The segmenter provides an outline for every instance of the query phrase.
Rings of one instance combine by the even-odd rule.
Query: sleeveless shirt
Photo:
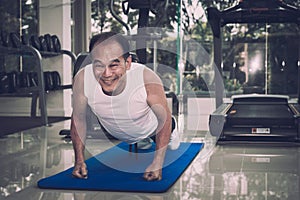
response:
[[[158,122],[156,116],[147,103],[147,95],[144,82],[143,74],[145,66],[137,63],[132,63],[130,69],[126,71],[126,85],[124,89],[120,94],[113,96],[105,95],[101,86],[97,81],[94,75],[92,63],[84,68],[84,93],[92,110],[98,118],[98,119],[105,129],[113,136],[122,141],[124,141],[130,144],[137,142],[153,134],[158,126]]]

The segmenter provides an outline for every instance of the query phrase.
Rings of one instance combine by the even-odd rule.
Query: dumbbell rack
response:
[[[39,51],[35,48],[31,46],[23,45],[19,48],[6,47],[0,46],[0,55],[6,55],[27,56],[31,56],[36,58],[36,63],[35,68],[37,75],[38,82],[38,86],[26,88],[18,88],[16,92],[12,93],[6,93],[0,94],[0,97],[32,97],[31,104],[31,117],[36,117],[37,100],[39,97],[39,104],[41,116],[42,124],[47,126],[48,124],[47,106],[46,101],[46,95],[47,91],[45,91],[44,72],[42,66],[42,58],[48,58],[53,57],[61,55],[66,55],[70,57],[72,61],[72,67],[76,60],[76,56],[70,51],[66,50],[62,50],[59,52],[45,52]],[[61,85],[57,90],[69,89],[73,86],[69,85]]]

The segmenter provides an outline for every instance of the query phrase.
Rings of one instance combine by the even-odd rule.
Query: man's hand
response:
[[[147,167],[143,176],[145,180],[150,181],[158,181],[162,179],[162,170],[160,165],[159,167],[152,163],[151,165]]]
[[[82,178],[86,179],[87,177],[88,172],[87,167],[85,163],[86,162],[81,162],[79,163],[75,163],[74,169],[73,170],[72,175],[77,178]]]

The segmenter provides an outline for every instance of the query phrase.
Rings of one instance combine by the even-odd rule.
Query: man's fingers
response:
[[[146,179],[148,181],[152,181],[156,180],[158,181],[162,179],[162,177],[161,173],[157,172],[149,171],[151,172],[145,172],[144,175],[144,179]]]
[[[87,170],[85,165],[81,165],[79,166],[75,166],[74,171],[73,169],[72,175],[77,178],[87,178],[88,171]]]
[[[83,173],[79,171],[73,171],[72,175],[77,178],[87,178],[87,173]]]
[[[87,178],[87,171],[86,167],[82,167],[81,170],[81,175],[85,178]]]

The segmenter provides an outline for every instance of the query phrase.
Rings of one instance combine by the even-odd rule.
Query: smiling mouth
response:
[[[110,83],[114,81],[112,80],[108,80],[102,79],[101,78],[102,82],[106,83]]]
[[[114,79],[106,79],[100,78],[100,82],[101,81],[105,83],[111,83],[116,80]]]

